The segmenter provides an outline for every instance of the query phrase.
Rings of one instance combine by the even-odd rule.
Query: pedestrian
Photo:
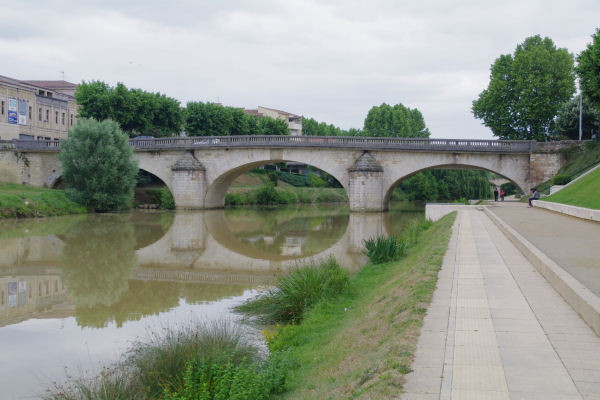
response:
[[[498,193],[499,195],[498,189],[496,186],[494,189],[494,201],[497,202],[498,200]]]
[[[538,200],[539,198],[539,193],[537,190],[537,188],[532,188],[531,190],[533,194],[531,195],[533,196],[528,199],[529,205],[529,207],[532,207],[532,200]]]
[[[505,192],[502,188],[500,191],[500,197],[502,202],[504,202]]]

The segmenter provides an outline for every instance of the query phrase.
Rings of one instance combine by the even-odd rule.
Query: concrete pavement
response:
[[[600,296],[600,223],[592,221],[587,221],[537,208],[528,208],[526,203],[512,202],[498,202],[491,205],[489,209],[524,237],[598,296]]]
[[[461,211],[457,218],[432,303],[425,318],[414,361],[401,398],[406,400],[443,399],[562,399],[600,399],[600,339],[555,291],[484,213],[475,209]]]

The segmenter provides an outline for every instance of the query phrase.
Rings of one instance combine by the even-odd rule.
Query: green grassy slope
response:
[[[596,209],[600,209],[600,169],[598,169],[554,194],[544,199],[545,201],[549,201],[576,206]]]
[[[86,208],[70,200],[62,190],[39,188],[11,183],[0,183],[0,218],[16,218],[39,217],[83,213],[87,212]]]

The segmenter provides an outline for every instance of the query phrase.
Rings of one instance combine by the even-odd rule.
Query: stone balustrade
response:
[[[130,139],[129,144],[139,151],[147,151],[177,149],[191,149],[230,147],[269,147],[302,147],[339,148],[369,150],[400,150],[433,151],[485,152],[502,153],[530,153],[542,144],[533,141],[513,140],[475,140],[453,139],[408,138],[372,137],[331,137],[309,136],[232,136],[200,137],[179,137],[140,139]],[[14,140],[12,141],[0,141],[0,149],[50,151],[60,151],[60,141],[32,140]],[[543,144],[544,148],[548,148],[549,144]]]

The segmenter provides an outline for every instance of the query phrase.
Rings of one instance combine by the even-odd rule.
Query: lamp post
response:
[[[579,106],[580,110],[579,117],[579,141],[582,141],[582,94],[580,91],[580,99]]]

